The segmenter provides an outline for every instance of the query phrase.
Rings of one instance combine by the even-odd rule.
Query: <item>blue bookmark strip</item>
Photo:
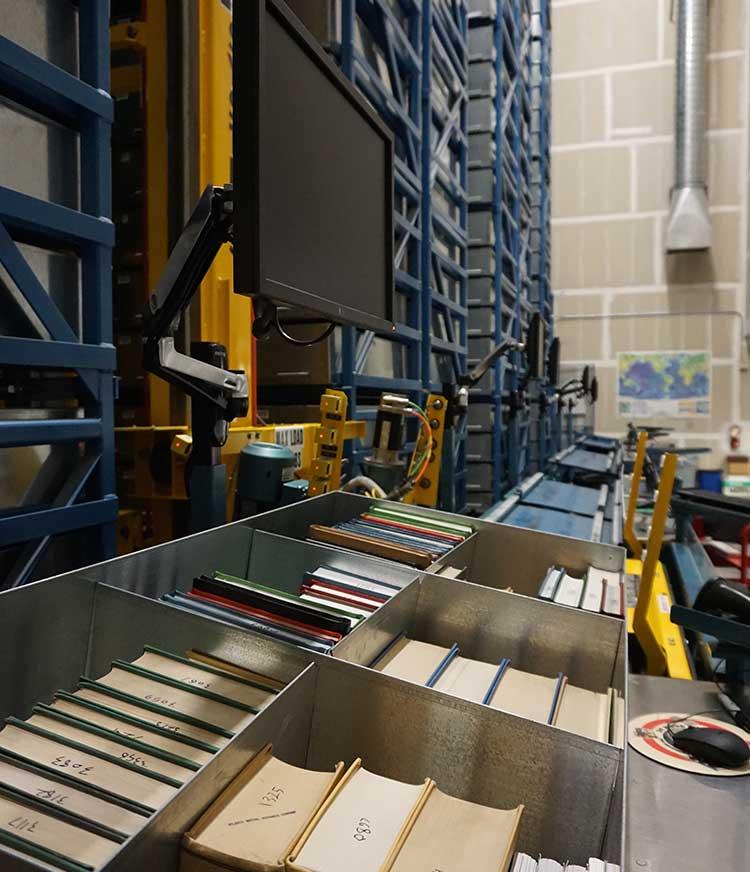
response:
[[[485,695],[482,700],[482,704],[486,705],[490,703],[497,689],[511,662],[509,658],[503,658],[501,661],[489,687]]]
[[[442,675],[455,657],[459,652],[459,645],[455,643],[429,678],[425,684],[426,687],[432,688]]]
[[[397,643],[404,637],[404,633],[402,631],[382,649],[367,666],[373,669],[392,648]]]
[[[557,683],[550,711],[547,720],[547,724],[552,725],[553,720],[558,704],[560,696],[561,695],[565,680],[565,676],[561,671],[558,675]]]

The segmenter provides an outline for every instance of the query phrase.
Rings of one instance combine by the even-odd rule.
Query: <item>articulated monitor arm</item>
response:
[[[203,193],[170,256],[159,283],[149,299],[144,331],[144,368],[184,390],[191,398],[213,406],[218,418],[228,422],[247,413],[248,405],[248,385],[244,371],[234,372],[215,364],[226,362],[220,346],[212,346],[213,354],[200,349],[208,359],[201,360],[182,353],[175,348],[174,334],[183,315],[223,244],[233,241],[233,194],[231,186],[219,187],[209,185]]]
[[[496,362],[501,357],[513,351],[523,351],[525,347],[524,343],[513,339],[509,339],[504,341],[494,349],[482,360],[477,365],[474,369],[461,378],[460,384],[469,387],[476,385],[486,373]]]

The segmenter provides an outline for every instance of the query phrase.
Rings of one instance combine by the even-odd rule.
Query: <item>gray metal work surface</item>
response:
[[[653,761],[628,748],[627,757],[626,872],[708,872],[712,870],[729,870],[739,872],[750,869],[750,837],[747,824],[747,811],[750,806],[750,776],[728,777],[703,776],[676,771]],[[628,685],[629,718],[652,712],[696,713],[719,708],[715,684],[708,682],[683,681],[644,676],[631,676]]]

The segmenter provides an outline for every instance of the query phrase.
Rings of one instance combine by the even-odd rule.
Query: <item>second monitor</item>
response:
[[[386,334],[393,331],[393,139],[389,130],[281,0],[261,0],[234,4],[234,254],[236,291],[309,310],[333,322],[352,324]]]

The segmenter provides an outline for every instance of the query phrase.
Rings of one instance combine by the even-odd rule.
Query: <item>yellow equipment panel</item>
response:
[[[693,676],[683,637],[680,628],[671,622],[670,613],[673,602],[663,564],[658,562],[655,570],[653,584],[653,594],[647,608],[646,619],[654,637],[657,641],[666,665],[666,675],[672,678],[691,680]],[[638,559],[628,559],[626,563],[626,572],[640,578],[644,564]],[[634,633],[634,608],[627,608],[627,629],[629,634]]]

